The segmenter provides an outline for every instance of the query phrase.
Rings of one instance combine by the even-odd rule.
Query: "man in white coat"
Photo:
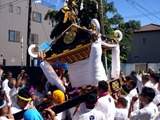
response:
[[[160,110],[160,83],[159,81],[158,86],[156,90],[156,95],[153,101],[154,104],[157,105],[159,112]]]
[[[90,95],[89,93],[85,100],[85,102],[86,108],[83,110],[78,111],[73,117],[73,120],[105,120],[105,116],[102,112],[97,110],[94,108],[97,102],[97,97],[94,93],[90,93]]]
[[[98,84],[98,92],[99,98],[97,103],[95,107],[96,109],[104,113],[105,115],[105,120],[114,120],[116,110],[115,108],[115,104],[114,100],[110,94],[109,96],[108,89],[108,83],[105,81],[100,81]]]
[[[140,109],[136,110],[133,111],[132,112],[133,109],[133,105],[136,100],[137,99],[132,99],[130,109],[130,111],[132,111],[130,114],[129,113],[130,117],[130,120],[150,120],[154,118],[154,116],[158,114],[158,109],[156,105],[152,102],[155,96],[155,92],[152,88],[146,87],[145,86],[142,90],[142,91],[139,98],[140,101],[144,107]]]

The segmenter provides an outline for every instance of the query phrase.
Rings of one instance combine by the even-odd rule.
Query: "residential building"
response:
[[[0,0],[0,55],[2,55],[5,60],[6,65],[9,66],[18,66],[22,65],[26,66],[26,55],[28,50],[27,45],[27,41],[28,21],[28,16],[29,0]],[[51,24],[49,24],[49,21],[45,21],[44,18],[45,15],[49,9],[54,10],[50,8],[41,4],[37,4],[33,2],[32,1],[31,7],[32,5],[31,18],[31,27],[30,25],[31,31],[30,39],[29,44],[34,44],[41,45],[43,42],[50,41],[50,34],[52,30],[53,29]],[[23,53],[22,50],[21,37],[23,36]],[[32,56],[30,59],[33,60]]]
[[[148,24],[150,25],[142,26],[138,31],[137,29],[134,33],[134,36],[132,40],[130,42],[131,47],[131,51],[128,56],[128,63],[159,63],[160,61],[160,53],[159,55],[160,47],[160,25],[152,24]]]

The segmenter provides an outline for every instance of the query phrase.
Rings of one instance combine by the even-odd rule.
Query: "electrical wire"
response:
[[[156,0],[159,5],[160,5],[160,1],[158,0]]]
[[[156,10],[151,7],[153,6],[150,6],[150,4],[144,0],[143,2],[153,11],[154,11]],[[147,1],[148,1],[149,0],[147,0]]]
[[[12,3],[12,5],[20,3],[25,1],[29,1],[27,0],[20,0],[22,1],[18,0],[14,0],[14,1],[7,3],[6,3],[2,5],[0,5],[0,9],[2,9],[8,7],[9,4]]]
[[[160,20],[160,17],[157,16],[145,8],[139,4],[135,2],[135,4],[146,11],[151,14],[155,17]]]
[[[2,5],[0,5],[0,7],[7,5],[11,3],[13,3],[18,1],[20,0],[16,0],[9,2]]]
[[[159,5],[158,7],[157,2],[156,4],[154,0],[152,0],[152,4],[153,2],[155,6],[159,8]]]
[[[142,14],[136,14],[138,15],[125,16],[122,17],[127,19],[131,18],[138,18],[145,17],[147,16],[142,16]],[[160,14],[160,11],[156,11],[154,12],[152,13],[154,14],[158,14],[156,15]],[[148,13],[144,15],[151,16],[153,15],[149,13]]]
[[[126,0],[128,3],[138,11],[144,15],[146,17],[152,21],[152,22],[156,23],[158,22],[156,22],[144,13],[138,9],[138,8],[134,6],[134,1],[128,0]]]

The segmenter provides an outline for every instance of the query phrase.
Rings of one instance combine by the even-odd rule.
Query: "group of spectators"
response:
[[[160,108],[160,80],[159,73],[154,73],[153,69],[148,71],[147,73],[140,73],[138,74],[133,70],[129,76],[124,76],[122,70],[119,79],[121,84],[119,89],[115,92],[110,93],[109,88],[109,81],[105,80],[99,81],[97,86],[91,88],[97,91],[88,93],[84,100],[84,102],[68,109],[62,108],[64,109],[61,113],[56,113],[51,109],[54,107],[62,104],[79,96],[81,93],[79,89],[71,86],[71,84],[66,82],[65,72],[65,68],[59,67],[58,69],[53,68],[48,62],[44,60],[45,56],[46,55],[42,52],[39,53],[39,58],[41,61],[40,66],[44,74],[41,80],[37,80],[31,85],[32,81],[26,73],[23,68],[17,78],[12,78],[12,72],[7,72],[5,80],[1,80],[0,105],[0,120],[7,120],[9,119],[16,120],[15,115],[22,111],[25,111],[21,119],[28,120],[151,120],[159,114]],[[1,68],[0,71],[4,72]]]

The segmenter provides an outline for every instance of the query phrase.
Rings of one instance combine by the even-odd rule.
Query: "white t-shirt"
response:
[[[79,111],[73,116],[73,120],[105,120],[105,116],[102,112],[95,109],[87,109]]]
[[[18,99],[16,97],[14,101],[12,101],[12,106],[9,111],[9,114],[14,114],[19,112],[23,110],[17,105],[17,103]],[[25,110],[28,108],[29,104],[28,103],[24,109]]]
[[[157,91],[158,85],[160,83],[156,83],[156,84],[152,87],[155,91],[157,95]]]
[[[114,120],[116,110],[115,109],[115,103],[113,98],[108,94],[109,95],[104,96],[99,98],[97,103],[95,107],[95,109],[99,110],[100,111],[105,114],[105,120]]]
[[[158,108],[159,112],[160,110],[160,94],[157,94],[153,100],[153,102]],[[157,105],[158,105],[159,106],[157,106]]]
[[[144,87],[153,87],[153,82],[152,84],[150,80],[144,84]]]
[[[66,111],[62,111],[64,112],[59,113],[55,116],[56,120],[65,120],[66,115]]]
[[[18,103],[13,103],[12,106],[9,111],[10,114],[14,114],[19,112],[23,110],[16,104]]]
[[[130,98],[128,96],[124,96],[124,97],[127,101],[127,108],[126,108],[129,112],[130,104]]]
[[[133,97],[138,94],[136,88],[135,88],[134,89],[133,88],[127,96],[130,98],[131,101]]]
[[[9,93],[11,89],[10,88],[8,85],[9,80],[7,79],[5,79],[2,83],[2,90],[5,91],[9,101],[8,103],[9,107],[12,103],[11,100]]]
[[[9,95],[12,100],[12,96],[13,97],[18,93],[19,89],[15,87],[14,87],[10,90]]]
[[[130,116],[130,120],[151,120],[154,116],[158,114],[158,109],[156,105],[152,102],[148,104],[143,107],[142,109],[133,111],[134,112],[131,112]]]
[[[133,97],[138,95],[136,88],[134,88],[134,90],[133,88],[127,96],[130,100],[129,102],[131,102],[131,101]],[[139,99],[134,103],[133,107],[133,111],[134,110],[140,109],[139,108],[140,104],[139,106],[140,102],[139,104]]]
[[[12,120],[14,119],[9,119],[6,117],[2,116],[1,115],[0,120]]]
[[[10,89],[8,85],[9,80],[7,79],[5,79],[2,83],[2,90],[6,91],[7,94],[9,94]]]
[[[116,112],[114,120],[128,120],[128,109],[120,109],[116,108]]]

